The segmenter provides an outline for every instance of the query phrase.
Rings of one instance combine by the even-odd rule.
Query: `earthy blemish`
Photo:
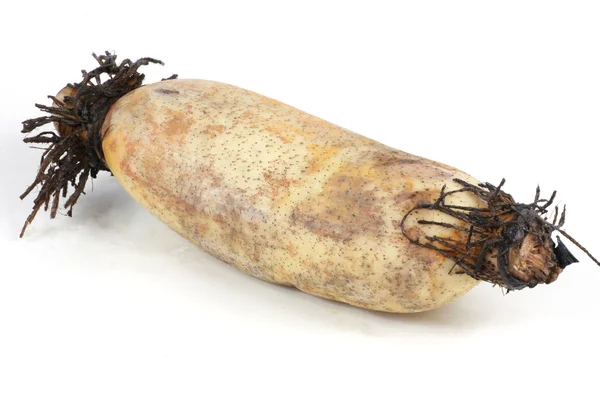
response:
[[[418,226],[413,226],[411,227],[406,229],[406,232],[408,236],[414,240],[416,240],[424,235],[424,233],[422,229]],[[397,229],[401,228],[400,227],[400,221],[394,221],[395,224],[397,224]]]
[[[268,193],[271,198],[275,199],[283,195],[289,194],[290,186],[291,181],[284,176],[280,175],[278,176],[271,172],[264,172],[263,176],[269,187]]]
[[[425,204],[430,202],[433,196],[431,194],[424,192],[415,192],[408,190],[398,193],[394,198],[394,202],[399,205],[401,205],[404,203],[408,203],[411,207],[415,205],[421,204]]]
[[[196,234],[200,236],[202,236],[206,234],[209,228],[207,223],[202,224],[202,223],[196,225]]]
[[[375,165],[384,167],[396,164],[417,164],[422,163],[423,160],[417,157],[413,156],[409,154],[398,151],[381,151],[374,154]]]
[[[183,141],[184,134],[188,132],[191,125],[193,125],[194,121],[190,116],[183,112],[177,110],[171,109],[166,112],[168,116],[166,123],[162,124],[161,127],[160,133],[170,135],[177,135],[181,136]]]
[[[113,153],[115,153],[118,151],[118,147],[117,140],[114,136],[104,142],[104,144],[109,151]]]
[[[276,137],[284,143],[290,143],[295,136],[293,131],[290,130],[292,129],[289,125],[279,121],[271,124],[264,125],[263,129],[271,134]]]
[[[155,92],[158,93],[168,95],[178,95],[180,91],[176,90],[163,88],[158,88],[160,89],[155,89]]]
[[[206,125],[206,128],[201,132],[202,134],[210,136],[211,138],[215,138],[218,134],[223,133],[225,126],[223,125]]]
[[[360,177],[347,176],[342,174],[334,174],[325,184],[321,193],[317,196],[299,204],[295,209],[291,217],[294,224],[299,224],[319,235],[342,241],[350,240],[359,235],[371,235],[376,236],[380,234],[384,225],[381,214],[381,208],[375,196],[375,189],[364,189],[364,179]]]
[[[260,262],[261,258],[261,256],[260,247],[255,245],[254,247],[253,260],[256,262]]]
[[[298,253],[298,251],[295,245],[291,243],[288,243],[285,247],[285,248],[289,253],[292,257],[297,257]]]
[[[402,302],[407,302],[406,307],[411,308],[410,301],[412,299],[418,299],[419,295],[419,289],[422,283],[421,280],[420,275],[409,266],[402,266],[390,266],[390,272],[387,277],[389,283],[390,291],[392,296],[398,299]]]

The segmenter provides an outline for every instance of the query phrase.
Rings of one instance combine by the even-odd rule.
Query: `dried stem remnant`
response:
[[[551,239],[552,232],[557,232],[561,234],[582,250],[595,262],[600,265],[599,261],[561,228],[565,224],[566,207],[560,213],[556,206],[553,221],[548,220],[547,214],[556,196],[555,191],[549,199],[541,199],[538,186],[534,201],[528,204],[516,203],[513,198],[502,190],[504,180],[497,186],[487,183],[476,186],[456,178],[455,181],[463,187],[449,192],[443,186],[439,198],[432,204],[418,204],[403,217],[401,225],[403,234],[412,243],[435,251],[454,261],[466,273],[475,279],[486,281],[502,286],[510,290],[516,290],[552,282],[567,265],[577,261],[560,240],[555,245]],[[406,233],[405,224],[408,216],[420,209],[439,211],[456,219],[457,223],[446,223],[420,219],[418,223],[424,225],[436,225],[462,232],[466,240],[458,241],[438,236],[411,237]],[[466,207],[446,203],[449,197],[460,192],[470,192],[480,198],[487,206],[483,208]],[[530,258],[523,261],[524,268],[519,269],[515,260],[522,258],[523,249]]]
[[[20,235],[22,238],[28,225],[32,223],[39,210],[43,207],[46,212],[50,208],[50,217],[54,218],[57,214],[61,197],[67,198],[64,204],[68,215],[72,216],[72,209],[81,195],[89,178],[96,178],[99,171],[108,169],[105,164],[101,144],[100,128],[109,109],[121,96],[143,85],[144,75],[138,72],[139,67],[153,63],[163,64],[161,61],[151,58],[143,58],[135,62],[125,59],[118,65],[116,55],[107,52],[103,55],[92,54],[99,66],[90,72],[82,71],[83,77],[81,82],[67,85],[75,94],[60,100],[53,96],[47,96],[54,101],[54,106],[36,105],[36,107],[49,115],[23,121],[22,133],[28,133],[49,123],[56,123],[59,127],[59,132],[46,131],[24,139],[25,143],[45,146],[38,172],[33,182],[21,196],[22,200],[40,185],[40,190],[35,198],[33,210],[26,220]],[[67,197],[70,188],[74,192]],[[176,79],[175,74],[167,79]]]

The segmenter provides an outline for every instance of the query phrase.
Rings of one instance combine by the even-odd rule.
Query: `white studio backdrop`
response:
[[[537,184],[547,196],[556,188],[560,204],[568,204],[566,229],[595,254],[600,254],[598,235],[597,137],[600,130],[600,5],[593,1],[475,1],[265,2],[206,1],[155,3],[23,2],[4,5],[0,15],[0,73],[0,292],[0,399],[216,399],[246,396],[265,398],[490,398],[563,397],[584,399],[597,397],[594,360],[600,356],[598,315],[600,268],[571,245],[580,263],[570,266],[554,284],[504,295],[500,289],[484,283],[449,306],[424,314],[392,315],[371,312],[328,301],[251,278],[200,251],[151,216],[105,173],[92,183],[76,207],[73,218],[38,216],[23,240],[17,237],[33,199],[18,200],[35,175],[41,153],[22,144],[21,121],[40,115],[33,103],[44,103],[66,83],[80,80],[80,70],[93,68],[92,52],[114,51],[122,58],[157,57],[166,63],[144,69],[149,83],[176,73],[182,78],[199,78],[227,82],[272,97],[398,149],[449,164],[494,184],[506,177],[506,188],[521,202],[532,201]]]

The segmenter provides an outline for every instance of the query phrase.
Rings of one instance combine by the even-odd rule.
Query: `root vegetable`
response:
[[[73,188],[64,205],[71,212],[89,177],[103,170],[109,170],[135,200],[176,232],[218,258],[255,277],[278,284],[293,286],[307,293],[369,309],[391,312],[415,312],[438,308],[462,296],[482,280],[514,290],[554,281],[566,265],[576,261],[560,241],[556,246],[550,237],[553,232],[563,233],[564,216],[549,222],[544,216],[554,200],[541,200],[538,191],[533,204],[516,203],[499,185],[484,184],[465,173],[447,165],[399,151],[267,97],[230,85],[213,81],[169,79],[143,86],[139,67],[159,60],[147,59],[117,65],[115,56],[108,53],[96,58],[101,66],[85,74],[82,82],[65,87],[53,100],[53,107],[37,106],[50,115],[24,122],[24,133],[53,121],[59,134],[47,132],[24,140],[30,143],[48,143],[38,175],[23,197],[38,186],[42,186],[24,230],[41,207],[47,207],[55,217],[61,196]],[[110,79],[100,81],[104,73]]]

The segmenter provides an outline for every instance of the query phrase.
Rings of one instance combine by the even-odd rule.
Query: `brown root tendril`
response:
[[[119,98],[142,85],[145,76],[137,71],[140,67],[153,63],[162,65],[162,61],[151,58],[142,58],[134,62],[126,59],[117,64],[117,55],[107,52],[103,55],[92,54],[99,66],[90,72],[82,71],[83,78],[81,82],[66,85],[76,93],[72,96],[67,96],[61,101],[53,96],[48,96],[54,103],[53,107],[35,103],[37,108],[49,115],[23,121],[22,133],[29,133],[38,128],[50,123],[56,123],[61,128],[59,134],[51,131],[46,131],[24,139],[25,143],[44,146],[37,175],[32,183],[19,198],[24,199],[39,185],[40,189],[34,201],[33,210],[24,223],[20,236],[21,238],[42,207],[46,211],[50,210],[50,218],[56,218],[61,197],[66,199],[63,205],[67,211],[67,215],[71,217],[73,207],[84,192],[85,186],[89,178],[95,179],[99,171],[108,171],[102,151],[100,130],[109,109]],[[174,75],[166,79],[175,79],[178,75]],[[69,189],[74,190],[69,196]]]
[[[459,179],[453,180],[462,187],[448,192],[445,185],[441,190],[440,195],[434,203],[419,204],[406,213],[401,222],[402,233],[412,243],[435,251],[452,260],[467,274],[473,278],[497,284],[511,291],[535,286],[540,283],[549,283],[548,276],[538,275],[526,281],[514,276],[509,269],[509,256],[512,249],[521,247],[527,235],[532,234],[545,246],[548,242],[552,247],[551,255],[558,269],[564,269],[567,265],[578,261],[557,237],[558,243],[554,244],[551,239],[552,233],[557,232],[561,234],[589,256],[596,264],[600,264],[588,251],[562,229],[565,222],[566,207],[559,213],[558,207],[554,208],[555,213],[552,221],[548,220],[547,214],[555,199],[556,191],[548,199],[541,199],[539,186],[533,202],[528,204],[516,203],[513,198],[502,190],[505,179],[497,186],[487,183],[476,186]],[[435,236],[411,237],[405,229],[405,223],[409,215],[420,209],[439,211],[456,219],[456,224],[421,219],[416,222],[422,225],[435,225],[455,230],[467,235],[464,241]],[[486,204],[486,208],[465,207],[446,203],[448,197],[461,192],[471,192]],[[489,259],[496,259],[495,266]]]

